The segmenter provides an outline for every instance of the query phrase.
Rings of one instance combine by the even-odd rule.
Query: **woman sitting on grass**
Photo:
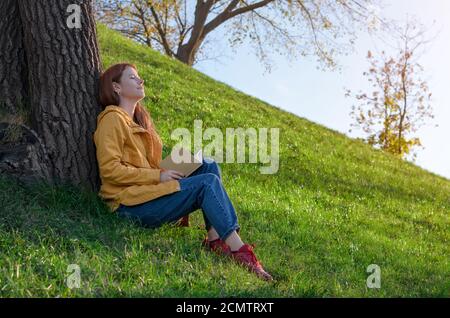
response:
[[[226,255],[243,265],[263,279],[272,280],[271,275],[265,271],[255,255],[253,249],[254,245],[244,244],[238,234],[240,227],[237,222],[236,212],[221,181],[221,171],[217,163],[209,158],[204,158],[202,166],[185,179],[182,174],[174,170],[164,170],[159,167],[162,156],[162,142],[147,111],[139,102],[144,98],[144,82],[139,76],[135,66],[127,63],[112,65],[100,77],[100,89],[99,100],[104,110],[97,116],[97,128],[94,134],[97,158],[102,185],[99,194],[113,211],[120,216],[136,221],[143,226],[153,228],[158,227],[165,223],[180,223],[180,218],[188,227],[187,216],[197,209],[202,209],[207,235],[202,244],[209,250]]]

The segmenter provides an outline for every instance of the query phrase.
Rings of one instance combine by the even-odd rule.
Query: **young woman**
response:
[[[221,171],[218,165],[213,159],[203,158],[203,165],[188,177],[183,178],[182,174],[174,170],[164,170],[158,166],[162,158],[162,142],[147,111],[139,102],[144,98],[144,82],[139,76],[135,66],[127,63],[112,65],[100,77],[100,89],[99,100],[104,110],[97,116],[97,128],[94,134],[96,152],[102,184],[99,194],[113,211],[117,212],[119,216],[133,220],[146,227],[154,228],[166,223],[174,223],[197,209],[202,209],[207,235],[202,244],[209,250],[227,255],[265,280],[272,280],[272,276],[264,270],[253,251],[254,245],[244,244],[238,233],[240,229],[235,210],[221,180]]]

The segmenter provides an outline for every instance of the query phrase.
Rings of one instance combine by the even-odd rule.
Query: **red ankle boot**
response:
[[[253,252],[254,244],[250,245],[245,243],[238,251],[232,251],[231,254],[232,258],[239,263],[245,266],[247,269],[256,274],[261,278],[268,281],[272,281],[273,277],[268,273],[264,270],[261,264],[256,257],[255,253]]]

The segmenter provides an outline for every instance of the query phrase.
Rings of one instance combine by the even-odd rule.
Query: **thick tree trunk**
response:
[[[209,11],[215,2],[209,1],[205,2],[201,1],[197,1],[195,12],[195,19],[192,31],[189,39],[187,43],[179,46],[176,54],[176,58],[182,62],[190,66],[194,64],[195,59],[195,55],[197,52],[206,35],[204,31],[206,21]]]
[[[0,142],[3,146],[3,154],[0,150],[0,171],[5,171],[7,165],[1,165],[2,159],[8,157],[11,161],[13,157],[23,155],[22,162],[9,163],[10,167],[23,165],[24,158],[35,158],[39,165],[27,163],[30,172],[43,177],[51,183],[68,183],[86,187],[98,191],[99,181],[95,149],[92,137],[96,127],[96,118],[101,109],[97,100],[98,79],[101,71],[95,24],[93,17],[91,1],[69,0],[50,1],[46,0],[12,0],[18,3],[23,34],[23,45],[26,55],[28,78],[26,85],[29,87],[30,127],[22,127],[14,130],[35,136],[27,140],[35,146],[22,148],[22,153],[6,154],[5,142]],[[70,4],[78,4],[81,8],[81,28],[69,28],[67,20],[73,12],[66,12]],[[19,140],[27,139],[20,135]],[[1,32],[6,32],[2,27]]]
[[[195,61],[195,57],[199,48],[202,43],[203,39],[198,39],[197,42],[193,43],[192,45],[188,45],[188,44],[180,46],[177,52],[176,57],[178,60],[192,67]]]
[[[0,111],[1,117],[10,121],[23,122],[27,122],[28,118],[21,118],[22,113],[28,109],[26,102],[28,98],[27,71],[25,53],[23,45],[23,34],[18,7],[17,0],[1,0],[0,3],[0,101]]]

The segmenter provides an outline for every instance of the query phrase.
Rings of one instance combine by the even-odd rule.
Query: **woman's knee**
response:
[[[208,171],[211,171],[219,177],[220,177],[221,171],[220,172],[220,167],[216,161],[212,158],[206,157],[204,157],[204,164],[208,165]]]
[[[215,160],[213,158],[207,157],[203,157],[205,163],[208,164],[217,164]]]

